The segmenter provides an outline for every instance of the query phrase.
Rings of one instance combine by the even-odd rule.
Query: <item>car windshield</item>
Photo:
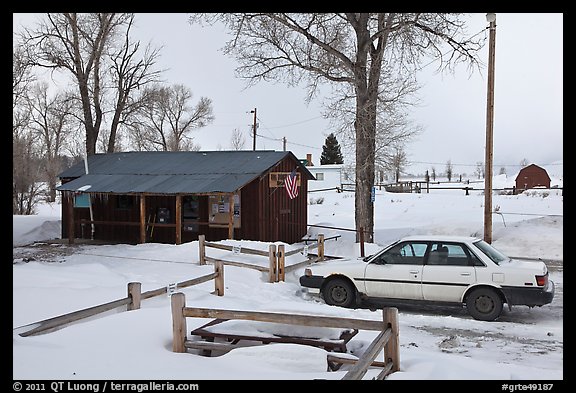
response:
[[[488,243],[483,240],[478,241],[473,244],[479,249],[495,263],[499,265],[500,263],[509,261],[510,258],[503,254]]]
[[[368,262],[373,259],[376,255],[380,254],[385,250],[400,242],[400,240],[397,240],[392,243],[384,247],[377,252],[373,254],[368,255],[361,259],[365,262]]]

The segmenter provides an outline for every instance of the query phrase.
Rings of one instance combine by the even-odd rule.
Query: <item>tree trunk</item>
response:
[[[56,200],[56,189],[57,185],[55,180],[54,178],[50,178],[49,182],[48,180],[49,188],[48,201],[51,202],[55,202]]]
[[[366,242],[373,242],[374,212],[374,205],[371,200],[372,187],[374,186],[375,172],[374,157],[375,159],[376,109],[375,102],[371,103],[366,93],[363,98],[358,94],[355,125],[356,131],[356,171],[355,214],[356,230],[363,228],[365,234],[364,238]],[[359,241],[359,234],[357,231],[357,241]]]
[[[374,217],[373,219],[374,206],[371,200],[371,194],[375,179],[375,154],[376,120],[378,89],[378,81],[381,64],[374,61],[374,57],[377,53],[372,54],[371,70],[368,66],[368,59],[370,47],[370,32],[368,28],[368,14],[360,14],[356,24],[357,47],[356,60],[353,71],[355,76],[356,108],[355,128],[356,140],[356,164],[355,221],[357,231],[361,228],[364,232],[363,240],[372,244],[373,238]],[[356,240],[360,242],[360,233],[356,232]]]
[[[107,147],[107,153],[114,153],[115,149],[116,142],[116,138],[118,127],[120,123],[120,118],[121,114],[124,109],[124,104],[119,98],[114,114],[111,125],[109,139]],[[123,91],[119,91],[118,95],[119,94],[123,94]]]
[[[96,144],[98,132],[94,127],[90,101],[88,87],[86,79],[78,76],[78,80],[81,99],[83,109],[84,119],[84,124],[86,132],[86,154],[90,156],[96,154]]]

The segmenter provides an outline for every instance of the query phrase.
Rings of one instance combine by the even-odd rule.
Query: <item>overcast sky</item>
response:
[[[133,34],[143,42],[163,47],[158,65],[166,70],[163,77],[169,84],[184,84],[192,89],[194,103],[203,96],[213,100],[215,121],[210,125],[193,133],[195,140],[203,150],[229,149],[233,129],[240,129],[246,137],[245,149],[253,149],[252,133],[253,115],[250,111],[256,108],[258,128],[257,149],[283,150],[282,138],[286,137],[286,147],[301,159],[312,153],[314,165],[318,165],[325,138],[331,132],[328,120],[322,119],[320,101],[314,101],[306,107],[304,88],[290,88],[283,84],[264,83],[245,89],[245,82],[235,77],[234,70],[238,64],[234,59],[223,55],[221,50],[228,36],[222,27],[204,27],[188,24],[187,14],[153,13],[137,13]],[[509,174],[516,172],[522,159],[542,165],[563,159],[563,13],[526,14],[497,13],[495,68],[494,153],[494,173],[504,166]],[[434,74],[435,66],[429,65],[418,78],[424,86],[419,92],[420,106],[411,110],[412,120],[423,127],[423,132],[405,148],[409,159],[413,163],[407,172],[417,173],[433,167],[439,172],[444,171],[447,160],[451,161],[455,173],[473,173],[477,162],[483,162],[485,155],[487,80],[487,67],[471,76],[465,67],[458,68],[456,75]],[[485,13],[470,14],[468,33],[488,35]],[[479,56],[487,65],[488,51],[487,44]]]

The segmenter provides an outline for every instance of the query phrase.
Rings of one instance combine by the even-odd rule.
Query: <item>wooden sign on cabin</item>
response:
[[[290,175],[290,172],[270,172],[269,175],[269,187],[271,188],[280,187],[284,187],[284,181],[286,177]],[[300,173],[298,172],[296,173],[297,177],[297,186],[300,187],[300,180],[301,182]]]

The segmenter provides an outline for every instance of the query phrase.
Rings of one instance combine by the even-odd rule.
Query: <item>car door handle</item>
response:
[[[460,274],[460,275],[465,276],[469,276],[472,274],[469,272],[463,272],[461,273]]]
[[[409,271],[409,273],[413,274],[417,274],[420,272],[418,271]]]

